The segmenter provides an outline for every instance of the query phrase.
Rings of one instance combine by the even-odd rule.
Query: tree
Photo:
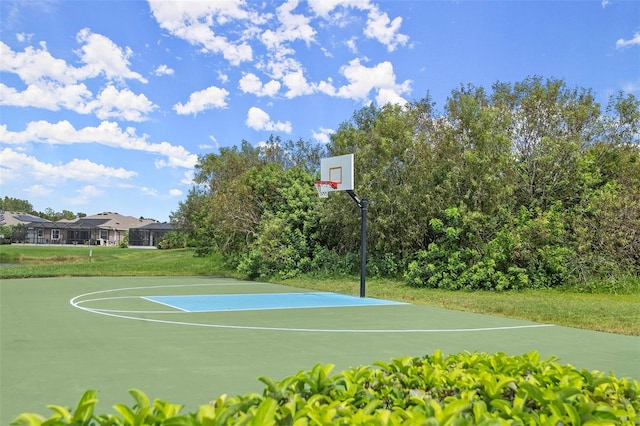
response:
[[[422,173],[430,166],[433,153],[431,147],[424,145],[426,133],[433,129],[432,106],[429,98],[405,108],[389,104],[379,108],[371,105],[356,112],[350,121],[343,123],[331,138],[330,155],[355,153],[355,194],[369,200],[369,247],[372,256],[383,256],[387,254],[408,255],[424,240],[424,212],[432,193],[428,191],[429,179]],[[327,201],[323,225],[323,229],[328,238],[326,245],[343,253],[357,250],[359,243],[359,215],[355,204],[345,197],[330,197]]]
[[[34,214],[35,212],[32,205],[29,201],[6,196],[2,199],[0,199],[0,210],[5,211],[17,212],[30,214]]]
[[[606,277],[621,271],[630,271],[636,274],[640,273],[640,139],[638,135],[640,131],[640,101],[633,96],[620,93],[615,96],[611,96],[604,115],[600,118],[601,130],[598,141],[589,146],[581,160],[581,173],[585,188],[584,195],[572,218],[576,243],[579,253],[578,269],[583,275],[596,274]]]
[[[597,134],[600,109],[591,91],[586,89],[569,89],[564,81],[553,79],[544,80],[540,77],[531,77],[515,84],[497,83],[493,86],[494,92],[491,100],[496,107],[510,118],[508,130],[516,163],[516,194],[518,205],[537,206],[545,209],[559,201],[568,206],[576,204],[580,198],[581,182],[575,177],[579,176],[579,161],[581,153],[593,142]]]
[[[296,167],[284,170],[280,164],[271,163],[262,168],[250,170],[248,177],[254,195],[261,200],[264,208],[256,234],[249,245],[238,266],[238,270],[251,278],[266,277],[277,275],[283,278],[291,277],[303,272],[308,272],[311,266],[314,254],[318,245],[316,232],[320,211],[316,207],[318,203],[313,184],[313,176],[301,167]]]
[[[76,215],[72,212],[68,210],[62,210],[61,214],[62,218],[63,219],[72,220],[76,218]]]
[[[179,205],[179,210],[171,214],[171,220],[178,229],[189,234],[200,252],[205,253],[213,248],[226,255],[230,263],[236,263],[247,249],[257,238],[264,213],[282,198],[280,194],[282,186],[286,184],[281,174],[286,170],[297,169],[311,177],[319,165],[319,159],[324,156],[324,146],[314,145],[300,140],[283,142],[277,137],[271,136],[266,143],[254,147],[244,139],[239,147],[221,148],[218,154],[208,154],[200,158],[196,166],[195,185],[188,195],[187,200]],[[308,182],[312,191],[312,184]]]

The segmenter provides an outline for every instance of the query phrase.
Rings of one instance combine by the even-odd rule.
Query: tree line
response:
[[[273,136],[264,144],[254,147],[249,142],[202,156],[196,167],[195,185],[170,218],[176,227],[187,233],[198,253],[221,252],[233,268],[252,278],[276,276],[284,278],[315,271],[344,274],[358,272],[359,230],[358,208],[348,197],[336,192],[324,201],[317,198],[313,184],[318,177],[320,157],[355,153],[355,193],[369,201],[368,275],[404,278],[409,285],[434,288],[497,289],[539,288],[627,277],[637,280],[640,270],[640,102],[633,95],[619,92],[602,108],[588,88],[569,88],[563,80],[532,77],[513,84],[497,82],[489,91],[469,84],[452,91],[442,113],[428,97],[405,106],[363,107],[339,127],[327,145],[288,141]]]
[[[36,211],[31,203],[27,200],[26,200],[5,196],[0,199],[0,211],[4,211],[28,214],[52,221],[58,221],[64,219],[71,220],[88,216],[82,212],[73,213],[72,211],[63,209],[61,212],[57,212],[51,208],[47,208],[43,211]]]

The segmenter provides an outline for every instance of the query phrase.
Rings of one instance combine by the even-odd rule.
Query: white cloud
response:
[[[217,73],[218,80],[223,84],[226,84],[229,80],[229,79],[228,75],[218,70]]]
[[[142,121],[147,119],[146,115],[156,107],[143,94],[137,95],[127,89],[119,91],[110,84],[93,100],[93,94],[81,80],[96,76],[102,73],[111,80],[120,80],[127,78],[135,78],[146,83],[139,74],[131,71],[127,68],[129,51],[124,52],[105,37],[84,30],[78,33],[79,40],[87,42],[81,53],[83,60],[88,64],[81,68],[70,67],[64,60],[53,58],[46,49],[46,44],[41,43],[41,49],[27,48],[22,52],[14,52],[5,44],[0,41],[0,54],[3,59],[0,70],[15,73],[24,81],[27,87],[21,91],[0,83],[0,105],[41,108],[56,111],[62,108],[82,114],[95,113],[99,119],[113,118],[132,121]]]
[[[95,106],[94,111],[97,117],[102,120],[112,118],[137,122],[145,121],[147,117],[146,115],[153,111],[156,107],[144,94],[137,95],[127,89],[120,90],[116,89],[113,85],[109,85],[99,94],[96,100],[91,104]]]
[[[130,179],[136,176],[136,172],[127,170],[123,168],[113,168],[84,159],[74,159],[65,164],[54,164],[42,162],[35,157],[17,152],[9,148],[5,148],[0,153],[0,167],[5,168],[14,173],[18,173],[22,178],[31,177],[43,182],[71,180],[92,182],[90,181],[96,181],[104,182],[114,179]]]
[[[144,186],[140,188],[141,192],[142,192],[147,195],[149,195],[155,197],[157,194],[157,190],[153,188],[149,188],[149,187]]]
[[[356,54],[358,53],[356,42],[357,38],[353,37],[348,40],[345,43],[351,53]]]
[[[263,84],[259,78],[255,74],[251,73],[245,73],[239,82],[239,86],[241,90],[245,93],[250,93],[260,97],[263,96],[267,96],[274,97],[280,89],[281,85],[277,80],[272,80],[265,84]]]
[[[180,115],[193,114],[212,108],[225,108],[227,105],[226,98],[230,93],[226,90],[215,86],[211,86],[204,90],[192,93],[189,98],[189,101],[184,105],[180,103],[174,105],[173,109]]]
[[[628,93],[639,92],[640,92],[640,79],[636,80],[638,81],[632,82],[633,81],[628,82],[623,85],[623,91]]]
[[[32,38],[34,34],[32,33],[18,33],[17,35],[16,33],[16,38],[19,42],[24,43],[30,43]]]
[[[74,191],[79,195],[68,200],[70,203],[76,205],[80,205],[89,204],[91,201],[96,199],[104,193],[104,190],[100,189],[93,185],[86,185]]]
[[[242,21],[255,24],[263,23],[266,18],[261,16],[257,13],[244,9],[245,2],[240,0],[216,2],[192,1],[178,2],[158,0],[149,1],[153,16],[161,27],[174,36],[185,40],[194,45],[201,46],[207,52],[219,53],[233,65],[238,65],[242,62],[251,60],[253,53],[251,46],[240,37],[234,41],[228,40],[226,36],[216,34],[212,29],[216,26],[220,27],[235,21]]]
[[[367,10],[371,7],[370,0],[308,0],[309,5],[313,9],[315,13],[326,19],[331,19],[330,13],[339,7],[344,8],[348,8],[350,7],[363,10]]]
[[[620,39],[616,41],[616,47],[617,49],[621,49],[637,45],[640,45],[640,32],[635,32],[633,38],[629,40]]]
[[[365,36],[375,39],[386,46],[389,52],[394,51],[398,45],[405,45],[408,41],[408,36],[400,33],[399,32],[402,21],[402,17],[397,17],[392,20],[391,21],[386,12],[382,12],[376,7],[372,7],[369,12],[367,23],[367,25],[364,31]]]
[[[359,100],[367,100],[369,95],[372,90],[377,91],[376,101],[381,105],[388,102],[399,103],[406,103],[400,94],[409,93],[411,81],[407,80],[400,84],[396,83],[396,77],[393,70],[393,66],[389,61],[382,62],[373,67],[369,68],[361,64],[359,59],[354,59],[347,65],[342,67],[341,72],[345,76],[349,83],[339,88],[335,94],[338,97]],[[328,85],[327,93],[331,87]]]
[[[164,64],[162,65],[161,65],[156,69],[154,73],[156,76],[173,75],[174,75],[175,71],[171,68]]]
[[[177,189],[170,189],[169,191],[169,195],[173,197],[178,197],[183,195],[183,193],[181,190]]]
[[[184,175],[180,182],[180,183],[184,185],[191,186],[195,177],[195,170],[191,169],[184,172]]]
[[[156,107],[144,94],[137,95],[127,89],[119,90],[110,84],[98,95],[96,99],[92,100],[92,94],[83,83],[63,86],[53,82],[40,82],[36,84],[29,84],[24,91],[20,92],[13,88],[0,83],[0,105],[23,107],[34,107],[57,111],[63,108],[82,114],[94,113],[100,119],[115,118],[121,120],[140,122],[148,119],[147,114],[153,111]]]
[[[33,197],[42,197],[47,195],[53,192],[53,188],[44,186],[39,184],[34,184],[24,190]]]
[[[19,91],[14,88],[6,86],[0,82],[0,105],[14,106],[19,107],[32,107],[41,108],[53,111],[57,111],[61,108],[68,109],[83,114],[91,113],[91,107],[88,102],[91,102],[92,94],[84,84],[73,84],[64,86],[50,81],[48,82],[39,82],[35,84],[29,84],[25,90]]]
[[[392,89],[384,88],[380,88],[376,97],[376,103],[380,106],[387,104],[394,104],[403,105],[407,103],[407,100],[400,96],[398,92]]]
[[[26,47],[23,52],[15,52],[6,44],[0,41],[0,57],[3,59],[0,62],[0,71],[10,72],[16,74],[27,84],[33,84],[44,80],[67,84],[74,84],[86,78],[86,72],[81,69],[70,66],[64,60],[55,58],[49,53],[44,42],[40,43],[40,49],[36,49],[31,46]]]
[[[288,74],[283,77],[283,82],[285,86],[289,89],[285,94],[286,97],[290,99],[299,96],[311,94],[316,91],[316,85],[310,84],[307,81],[302,72],[302,70],[298,70],[298,71]]]
[[[246,122],[247,126],[255,130],[277,131],[287,133],[291,133],[292,129],[290,121],[282,122],[276,122],[272,121],[268,113],[257,107],[251,107],[248,112]]]
[[[333,10],[352,8],[365,11],[367,12],[367,23],[363,31],[366,37],[374,39],[386,46],[388,51],[394,51],[398,45],[404,45],[410,40],[408,36],[399,32],[402,21],[401,17],[390,19],[386,12],[382,12],[379,8],[368,0],[308,0],[309,5],[315,13],[330,22],[340,22],[341,16],[332,15]]]
[[[99,34],[92,33],[89,29],[85,28],[78,32],[76,37],[78,41],[85,44],[79,49],[78,53],[82,61],[86,64],[83,68],[88,77],[93,77],[103,74],[107,78],[111,80],[134,79],[147,84],[147,80],[138,73],[129,69],[130,64],[129,59],[133,54],[132,50],[128,47],[123,50],[108,38]]]
[[[304,41],[308,45],[315,40],[316,31],[310,24],[310,18],[300,14],[294,14],[293,12],[298,6],[299,0],[290,0],[280,5],[277,9],[277,17],[281,25],[274,31],[269,29],[263,32],[260,38],[267,48],[273,50],[279,49],[283,43],[299,40]]]
[[[312,131],[312,136],[317,142],[325,144],[330,142],[330,136],[335,133],[335,130],[321,127],[318,132],[314,131]]]
[[[129,59],[133,54],[130,48],[122,49],[105,36],[93,33],[86,28],[77,33],[76,40],[84,45],[76,52],[84,65],[80,67],[70,66],[65,60],[54,57],[49,53],[45,42],[39,42],[40,49],[30,46],[26,47],[23,52],[15,52],[7,45],[0,41],[0,55],[3,59],[0,65],[0,70],[15,73],[27,84],[35,83],[43,80],[54,81],[64,84],[74,84],[82,80],[103,74],[107,78],[112,80],[135,79],[144,83],[148,82],[140,74],[129,69]]]
[[[284,56],[284,49],[273,54],[270,58],[265,68],[265,69],[273,79],[280,79],[284,77],[284,75],[301,70],[303,65],[294,58]],[[289,51],[291,54],[293,51]]]
[[[146,142],[146,135],[141,137],[137,136],[134,129],[129,127],[123,130],[114,122],[103,121],[98,127],[86,127],[77,131],[69,121],[64,120],[57,123],[51,123],[44,121],[30,122],[25,130],[21,132],[8,131],[6,125],[0,124],[0,143],[19,145],[27,143],[66,144],[89,143],[95,143],[116,148],[147,152],[165,156],[168,160],[163,160],[159,163],[161,166],[193,168],[197,161],[197,156],[188,152],[184,147],[172,145],[167,142],[155,143]]]

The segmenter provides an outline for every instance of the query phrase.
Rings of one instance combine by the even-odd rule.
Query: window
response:
[[[58,229],[52,229],[51,232],[51,239],[54,240],[58,240],[60,237],[60,230]]]
[[[108,230],[104,229],[103,229],[101,230],[100,231],[100,239],[104,240],[108,240]]]

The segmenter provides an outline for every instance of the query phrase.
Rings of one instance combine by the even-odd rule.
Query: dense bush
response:
[[[11,243],[12,231],[12,227],[8,226],[0,226],[0,244],[9,244]]]
[[[433,239],[426,250],[419,250],[404,274],[407,284],[416,287],[475,290],[498,290],[551,287],[562,284],[570,277],[569,270],[574,254],[570,247],[560,211],[560,204],[543,213],[540,209],[531,210],[523,207],[519,210],[518,215],[502,226],[493,237],[484,241],[476,236],[488,228],[486,224],[478,223],[477,215],[467,212],[466,208],[450,208],[444,211],[444,219],[431,219],[430,223]]]
[[[122,239],[119,244],[119,247],[122,248],[128,248],[129,244],[129,232],[125,232]]]
[[[162,249],[170,249],[185,248],[187,245],[187,235],[181,232],[173,231],[168,231],[157,244],[157,248]]]
[[[552,358],[541,360],[537,352],[520,355],[465,353],[446,356],[438,351],[432,355],[421,357],[404,357],[349,369],[332,375],[333,365],[319,365],[278,382],[264,376],[259,379],[266,385],[262,394],[251,393],[234,397],[223,395],[194,412],[181,414],[182,406],[157,399],[151,402],[145,394],[137,390],[129,391],[135,401],[134,405],[117,404],[113,407],[117,414],[98,414],[94,412],[97,400],[95,391],[87,391],[73,412],[64,407],[49,406],[55,413],[48,419],[36,414],[21,414],[11,425],[29,426],[86,425],[118,426],[169,425],[291,425],[295,426],[340,424],[395,425],[617,425],[632,425],[640,423],[640,382],[627,378],[618,378],[595,371],[579,370],[569,365],[561,365]]]

